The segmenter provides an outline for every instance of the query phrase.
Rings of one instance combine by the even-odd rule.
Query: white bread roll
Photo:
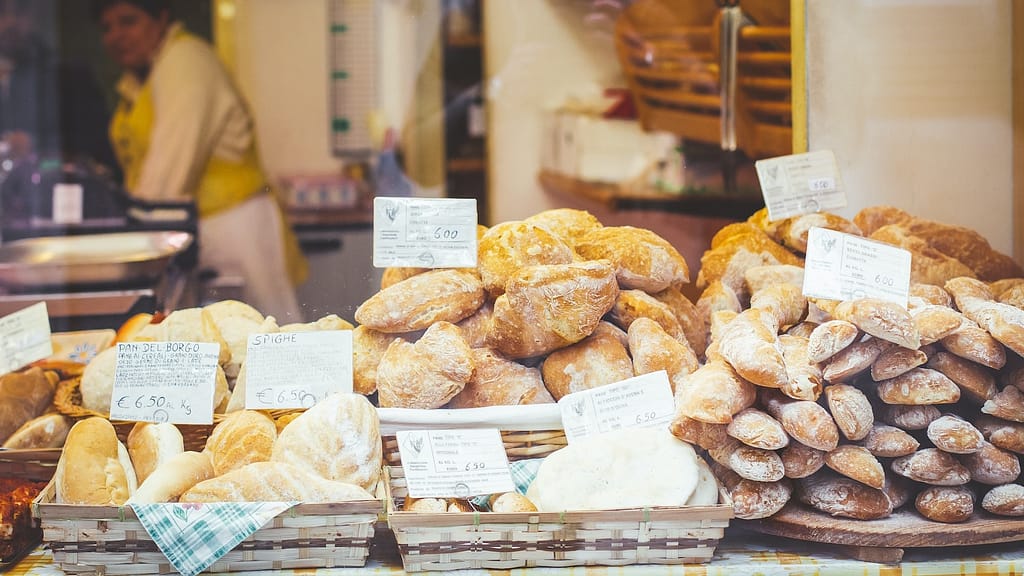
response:
[[[190,452],[177,454],[160,464],[141,485],[129,501],[129,503],[150,503],[175,502],[183,494],[197,484],[214,477],[212,461],[208,453]]]
[[[82,407],[103,414],[109,414],[117,357],[117,346],[113,346],[102,351],[95,356],[84,369],[80,383],[82,398]]]
[[[236,377],[247,355],[247,348],[248,336],[255,333],[276,333],[279,329],[273,316],[264,318],[260,312],[247,304],[234,300],[224,300],[205,306],[204,310],[209,313],[225,341],[230,349],[231,359],[225,367],[225,372],[231,377]]]
[[[159,423],[137,422],[127,436],[127,447],[135,473],[140,483],[144,483],[150,474],[157,468],[175,456],[184,452],[183,438],[177,427],[171,423]]]
[[[599,435],[589,436],[553,453],[544,459],[526,495],[541,512],[653,507],[685,505],[696,489],[699,477],[697,457],[691,445],[676,439],[665,427],[622,429]]]
[[[122,505],[131,497],[128,471],[132,469],[129,461],[125,463],[123,459],[128,454],[118,440],[113,426],[104,418],[94,417],[80,421],[74,425],[69,433],[54,476],[57,503],[95,505]]]
[[[214,428],[207,441],[204,451],[210,454],[213,464],[215,476],[219,476],[255,462],[269,461],[277,435],[277,430],[274,421],[264,413],[248,410],[244,410],[230,414]]]
[[[373,493],[380,477],[382,462],[382,443],[376,410],[363,395],[338,392],[324,399],[291,422],[282,432],[274,446],[271,461],[288,463],[326,479],[355,484]]]
[[[144,327],[135,337],[135,341],[178,341],[216,343],[220,345],[218,361],[222,365],[227,365],[231,359],[231,351],[215,323],[211,313],[201,308],[190,308],[174,311],[158,324],[150,324]]]
[[[179,502],[222,502],[295,501],[311,503],[339,502],[374,499],[370,493],[355,485],[323,479],[301,468],[284,463],[260,462],[251,464],[218,477],[198,483],[180,497]]]
[[[9,436],[1,447],[5,449],[35,449],[58,448],[63,445],[72,423],[68,417],[58,413],[50,413],[30,420]]]

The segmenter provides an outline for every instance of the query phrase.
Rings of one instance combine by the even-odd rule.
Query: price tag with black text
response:
[[[117,344],[117,361],[111,403],[111,420],[158,422],[169,422],[177,424],[212,424],[219,350],[218,343],[182,342],[123,342]]]
[[[352,332],[347,330],[261,334],[249,335],[245,367],[246,409],[309,408],[332,393],[353,391],[352,353]]]
[[[847,206],[847,201],[834,154],[829,150],[811,152],[778,157],[757,161],[755,164],[770,222],[794,216],[822,211],[835,210]]]
[[[566,438],[570,443],[583,437],[603,433],[622,428],[663,426],[672,421],[674,414],[674,400],[667,373],[663,370],[631,378],[617,383],[566,395],[558,401]]]
[[[911,266],[911,252],[887,244],[823,228],[813,227],[809,229],[805,265],[803,292],[804,296],[834,300],[851,300],[861,298],[878,298],[907,306],[909,293]]]
[[[431,430],[397,431],[396,437],[410,496],[416,498],[434,497],[439,498],[467,498],[473,496],[514,491],[515,489],[500,432],[495,429],[467,429],[463,430]]]
[[[17,370],[31,363],[48,357],[53,354],[51,332],[46,304],[45,302],[39,302],[0,319],[0,375]]]
[[[374,198],[373,265],[378,268],[395,267],[445,268],[475,267],[477,262],[477,207],[475,199],[383,197]]]

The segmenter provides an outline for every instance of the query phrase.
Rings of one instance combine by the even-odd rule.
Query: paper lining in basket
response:
[[[497,406],[479,408],[426,410],[394,408],[378,408],[381,434],[385,436],[392,435],[401,430],[440,430],[464,428],[494,428],[504,431],[562,430],[561,412],[557,404],[535,404],[537,405]]]

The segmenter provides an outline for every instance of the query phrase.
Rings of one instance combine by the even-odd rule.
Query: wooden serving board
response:
[[[1024,540],[1024,518],[1019,519],[996,516],[983,511],[977,512],[966,522],[951,524],[929,521],[913,511],[899,509],[888,518],[866,521],[836,518],[792,502],[771,518],[758,520],[734,520],[738,525],[757,532],[808,541],[841,546],[846,553],[855,558],[868,561],[889,563],[901,561],[904,548],[964,546],[999,543]]]

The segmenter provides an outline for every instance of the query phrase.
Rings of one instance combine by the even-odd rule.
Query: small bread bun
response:
[[[15,431],[3,444],[2,449],[35,449],[58,448],[63,445],[71,426],[71,419],[59,413],[49,413],[28,421]]]
[[[1019,517],[1024,515],[1024,486],[1017,484],[1007,484],[1005,485],[997,486],[988,491],[982,500],[982,508],[991,513],[999,515]]]
[[[93,417],[78,422],[70,430],[54,476],[57,503],[92,505],[123,505],[130,496],[129,477],[121,459],[120,450],[122,446],[118,440],[113,426],[105,418]]]
[[[177,427],[171,423],[157,423],[139,422],[134,425],[127,438],[127,446],[136,475],[140,483],[144,483],[147,478],[155,469],[175,456],[184,452],[183,438]]]
[[[952,523],[965,521],[970,518],[974,510],[974,494],[970,489],[960,486],[934,486],[923,489],[918,495],[915,501],[916,508],[922,515],[931,520],[941,522]]]
[[[537,511],[536,506],[525,496],[516,492],[509,492],[498,495],[492,499],[490,505],[491,511],[500,513],[523,512],[533,512]]]
[[[156,468],[141,485],[129,501],[129,503],[150,503],[175,502],[183,494],[198,483],[213,477],[213,466],[212,461],[208,453],[191,452],[183,452],[177,454],[165,461]]]
[[[248,464],[270,460],[273,445],[277,437],[277,429],[273,420],[263,413],[249,410],[231,413],[214,428],[207,441],[204,451],[209,452],[212,458],[215,475],[220,476],[230,471],[241,468]]]

